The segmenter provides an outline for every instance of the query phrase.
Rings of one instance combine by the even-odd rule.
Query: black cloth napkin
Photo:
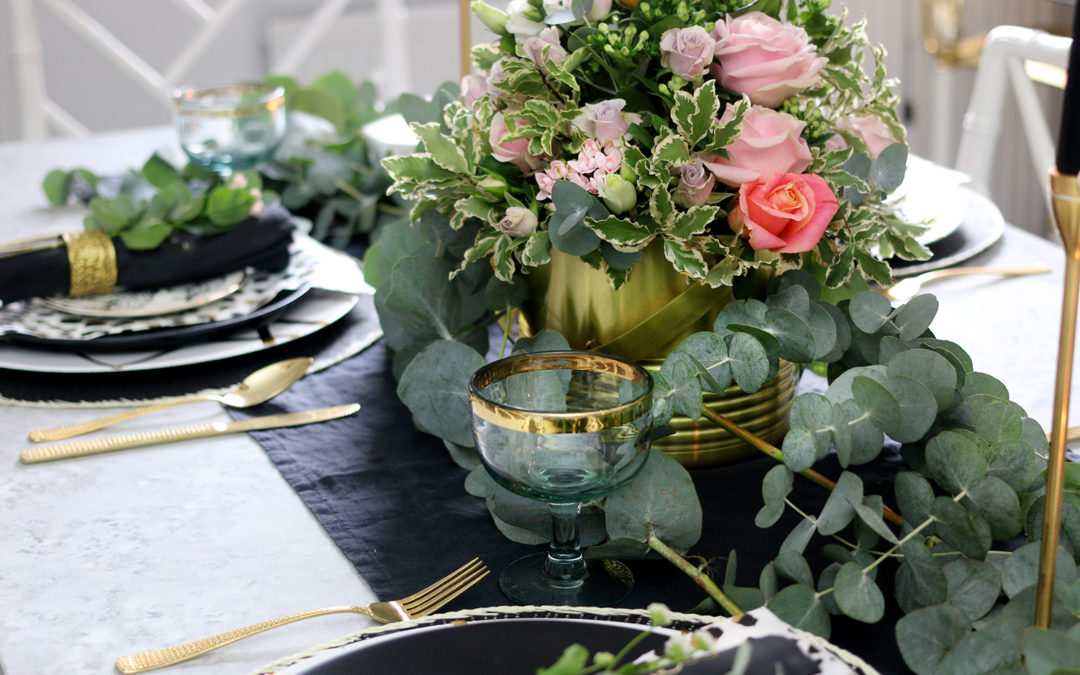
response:
[[[257,218],[246,219],[225,233],[208,237],[178,231],[154,250],[130,251],[119,237],[113,239],[116,252],[117,286],[129,290],[139,290],[170,286],[211,278],[249,267],[271,272],[281,271],[287,265],[293,228],[291,215],[282,207],[269,207]],[[8,303],[35,297],[67,294],[70,285],[70,271],[66,248],[61,247],[0,259],[0,302]]]

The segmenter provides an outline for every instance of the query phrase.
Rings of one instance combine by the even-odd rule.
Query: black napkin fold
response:
[[[293,227],[291,215],[283,207],[269,207],[257,218],[246,219],[225,233],[208,237],[182,232],[175,233],[155,249],[143,251],[130,251],[118,237],[113,240],[116,251],[117,287],[128,290],[139,290],[170,286],[207,279],[250,267],[270,272],[281,271],[288,263]],[[65,247],[61,247],[0,259],[0,302],[8,303],[40,296],[65,295],[70,287],[70,269]]]

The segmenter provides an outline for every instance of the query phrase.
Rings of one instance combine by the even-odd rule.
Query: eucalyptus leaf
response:
[[[1040,544],[1036,541],[1020,547],[1007,558],[1001,574],[1002,589],[1010,598],[1019,594],[1022,590],[1036,585],[1038,579],[1040,555]],[[1073,559],[1063,548],[1059,546],[1055,566],[1055,585],[1070,585],[1078,579],[1077,565]]]
[[[957,494],[962,490],[969,487],[987,474],[987,463],[984,455],[976,444],[955,431],[946,431],[939,434],[929,441],[926,447],[926,461],[932,477],[941,485],[953,494]]]
[[[944,564],[944,572],[947,583],[947,602],[965,612],[969,619],[975,621],[986,615],[994,606],[1001,592],[1001,575],[994,566],[984,561],[957,559]]]
[[[816,531],[816,521],[812,519],[803,518],[787,536],[781,544],[779,551],[780,554],[790,551],[804,553],[806,548]]]
[[[879,330],[888,322],[893,310],[889,300],[880,294],[869,291],[865,291],[854,296],[850,301],[849,310],[852,321],[857,328],[865,333],[875,333]]]
[[[785,465],[777,465],[768,471],[762,481],[762,493],[764,505],[755,518],[755,525],[760,528],[767,528],[776,523],[784,512],[786,498],[793,488],[793,474]]]
[[[72,180],[73,175],[67,171],[55,169],[48,172],[43,180],[43,190],[49,202],[55,206],[61,206],[67,204],[71,193]]]
[[[472,469],[466,477],[465,482],[465,489],[468,494],[474,497],[482,498],[486,498],[492,483],[486,469],[481,464]]]
[[[780,341],[779,357],[797,363],[808,363],[814,359],[816,348],[815,336],[808,322],[794,313],[781,307],[772,307],[766,313],[767,330]]]
[[[908,377],[922,384],[933,396],[939,410],[944,410],[952,404],[957,383],[956,373],[946,358],[935,352],[923,349],[912,349],[900,353],[888,361],[887,368],[890,376],[903,376]]]
[[[728,353],[731,360],[732,375],[735,382],[744,391],[749,393],[756,392],[768,381],[769,369],[768,355],[761,343],[749,335],[742,333],[737,333],[729,337]]]
[[[512,354],[540,352],[545,351],[565,351],[571,349],[564,336],[560,333],[556,331],[548,329],[543,329],[534,336],[522,338],[515,342]]]
[[[854,505],[862,503],[863,495],[863,482],[856,474],[845,471],[839,477],[824,506],[818,519],[817,528],[822,535],[829,535],[837,533],[844,529],[856,516]]]
[[[898,431],[902,420],[899,402],[882,384],[868,376],[856,376],[851,383],[853,397],[860,407],[869,414],[872,421],[877,426],[886,434],[892,434]]]
[[[1033,675],[1052,675],[1068,672],[1080,671],[1080,641],[1054,630],[1032,626],[1024,630],[1021,640],[1023,655],[1027,672]]]
[[[970,503],[974,511],[980,514],[988,523],[992,537],[996,540],[1003,541],[1021,533],[1023,525],[1019,501],[1015,492],[1001,479],[991,476],[986,476],[973,482],[968,489],[968,494],[964,501],[965,505]]]
[[[833,406],[823,395],[809,392],[798,396],[793,401],[789,415],[790,425],[794,428],[800,428],[808,431],[812,434],[815,445],[815,461],[824,457],[830,449],[834,419]]]
[[[939,304],[935,296],[929,295],[921,295],[914,298],[898,309],[893,320],[901,340],[910,340],[920,337],[927,331],[937,311]]]
[[[934,498],[934,492],[929,482],[919,474],[909,471],[902,471],[897,473],[894,479],[894,490],[899,508],[907,523],[917,525],[929,518]]]
[[[899,406],[900,420],[896,428],[890,432],[890,436],[897,441],[903,443],[913,442],[922,439],[935,422],[938,410],[934,397],[930,390],[918,381],[905,375],[891,375],[885,383],[885,388],[894,398]]]
[[[731,384],[732,378],[731,362],[728,356],[728,349],[726,341],[720,336],[713,332],[697,332],[688,337],[678,346],[678,351],[688,354],[705,367],[714,386],[706,386],[708,390],[718,394]]]
[[[463,344],[452,340],[442,340],[433,343],[418,354],[405,370],[398,385],[397,394],[425,429],[440,437],[462,446],[473,446],[471,415],[467,394],[467,384],[471,374],[486,362],[480,354]]]
[[[865,503],[857,503],[853,505],[860,522],[864,524],[871,530],[879,536],[892,544],[897,544],[898,541],[895,535],[887,526],[881,514],[881,508],[875,509],[869,506]]]
[[[900,548],[903,555],[903,563],[897,572],[895,579],[897,599],[906,613],[916,609],[945,602],[948,596],[947,575],[938,561],[929,551],[925,537],[918,536],[904,542]]]
[[[808,563],[799,551],[789,550],[779,554],[774,561],[775,568],[780,576],[791,581],[808,586],[813,586],[813,576]]]
[[[606,504],[607,533],[611,539],[627,538],[644,542],[653,534],[676,550],[685,551],[699,539],[701,532],[702,511],[689,474],[678,462],[658,450],[649,450],[649,457],[642,469],[632,482],[611,495]]]
[[[884,613],[884,597],[879,587],[856,563],[848,562],[841,566],[834,583],[834,591],[836,602],[845,615],[865,623],[875,623],[881,619]]]
[[[893,143],[883,149],[873,161],[870,171],[870,179],[873,183],[886,192],[890,192],[898,188],[903,181],[905,175],[908,157],[908,146],[903,143]]]
[[[941,665],[948,654],[972,629],[972,623],[960,609],[945,605],[937,605],[917,610],[906,615],[898,621],[895,630],[897,642],[906,665],[918,675],[936,675],[942,672]]]
[[[800,584],[786,587],[767,599],[766,607],[783,620],[795,627],[828,639],[830,632],[830,624],[829,615],[823,604],[812,587]]]
[[[970,558],[981,560],[985,558],[992,542],[989,526],[981,516],[967,510],[948,497],[936,497],[931,508],[931,514],[935,521],[934,529],[944,542]]]
[[[941,672],[962,675],[978,675],[984,673],[998,673],[1005,672],[1020,665],[1020,635],[1007,626],[994,624],[987,626],[967,635],[954,647],[943,661]]]

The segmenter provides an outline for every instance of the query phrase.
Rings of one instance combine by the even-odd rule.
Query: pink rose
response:
[[[715,183],[715,177],[707,170],[702,161],[696,159],[678,169],[680,177],[674,198],[676,203],[686,208],[703,205],[711,194]]]
[[[660,39],[661,65],[670,68],[674,74],[685,80],[691,80],[702,77],[713,61],[716,44],[715,40],[699,25],[680,29],[674,27],[664,32]]]
[[[713,32],[716,43],[715,54],[720,63],[712,67],[713,75],[725,89],[748,96],[754,104],[777,108],[782,101],[817,82],[820,70],[827,62],[827,58],[816,56],[816,48],[810,44],[807,33],[800,27],[778,21],[761,12],[751,12],[736,18],[729,16],[717,22]]]
[[[523,45],[524,54],[539,66],[543,67],[543,48],[548,47],[548,58],[554,62],[560,64],[565,60],[567,53],[560,43],[559,30],[553,26],[543,29],[538,36],[526,38]]]
[[[868,147],[870,158],[876,158],[883,149],[896,142],[891,130],[877,116],[868,114],[846,116],[836,122],[836,131],[845,132],[850,135],[861,137]]]
[[[496,114],[492,117],[489,135],[489,141],[492,147],[492,154],[497,160],[515,164],[523,173],[527,173],[543,165],[544,160],[528,153],[529,139],[502,140],[510,132],[502,112]]]
[[[574,124],[590,137],[602,141],[618,141],[626,131],[629,125],[637,120],[637,116],[620,112],[625,106],[625,99],[611,99],[582,106],[582,115],[574,120]]]
[[[740,132],[725,149],[729,157],[710,156],[705,164],[721,182],[736,188],[747,181],[766,180],[774,173],[801,173],[810,165],[812,158],[808,143],[800,136],[807,123],[796,119],[790,115],[759,106],[752,106],[744,115]],[[736,109],[729,103],[719,121],[726,124],[733,119]]]
[[[738,204],[729,215],[729,224],[749,240],[750,246],[756,250],[767,250],[782,253],[808,252],[815,246],[838,210],[838,202],[827,182],[818,175],[785,173],[773,175],[770,179],[745,183],[740,187]]]
[[[488,87],[487,78],[482,74],[470,74],[463,77],[461,85],[462,98],[464,103],[467,108],[473,108],[476,101],[483,96],[488,93]]]

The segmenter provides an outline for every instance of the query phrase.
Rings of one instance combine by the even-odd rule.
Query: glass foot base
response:
[[[506,567],[500,577],[500,588],[511,602],[527,605],[612,606],[625,599],[633,588],[634,582],[632,573],[626,565],[616,560],[600,560],[587,562],[587,576],[578,586],[571,588],[561,588],[551,585],[543,575],[544,566],[547,559],[547,553],[543,552],[520,558]]]

